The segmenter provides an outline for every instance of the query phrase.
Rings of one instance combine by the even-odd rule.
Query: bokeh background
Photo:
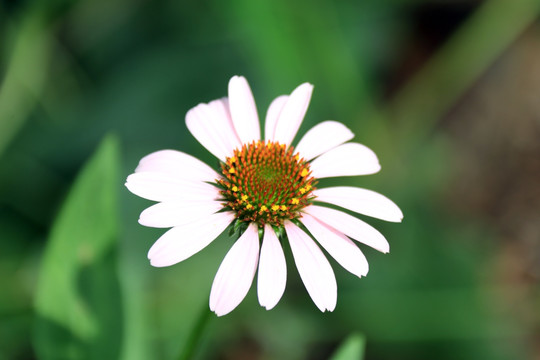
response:
[[[365,359],[540,359],[540,3],[536,0],[495,0],[485,1],[387,0],[337,1],[311,0],[160,1],[140,0],[3,0],[0,9],[0,359],[176,359],[190,352],[197,359],[327,359],[351,333],[365,336]],[[276,308],[268,312],[257,305],[255,285],[236,311],[220,319],[211,314],[205,326],[198,325],[208,308],[208,297],[214,275],[232,240],[224,236],[188,260],[169,268],[153,269],[146,259],[147,250],[163,231],[139,226],[137,214],[151,203],[129,193],[122,184],[142,156],[165,147],[185,151],[215,166],[217,161],[187,132],[183,117],[191,107],[226,95],[228,79],[236,74],[249,78],[262,119],[271,100],[307,81],[316,86],[301,132],[326,119],[342,121],[356,133],[356,139],[378,153],[383,171],[371,176],[340,179],[341,183],[374,189],[395,200],[406,216],[400,225],[366,218],[388,238],[392,250],[387,256],[362,246],[370,263],[370,275],[359,280],[332,261],[338,282],[338,306],[333,313],[320,313],[307,295],[289,253],[286,293]]]

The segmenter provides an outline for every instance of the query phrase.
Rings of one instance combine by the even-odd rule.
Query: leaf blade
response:
[[[46,359],[61,358],[115,358],[120,347],[121,324],[120,292],[116,274],[116,243],[118,235],[117,196],[119,184],[118,177],[119,159],[118,140],[109,135],[103,141],[99,148],[80,173],[68,195],[52,228],[43,257],[35,304],[37,319],[34,330],[34,342],[39,358]]]

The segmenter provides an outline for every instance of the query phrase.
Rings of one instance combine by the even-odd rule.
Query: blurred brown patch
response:
[[[538,296],[537,291],[540,278],[540,23],[529,28],[481,78],[467,93],[443,121],[442,128],[453,138],[460,166],[447,195],[448,202],[457,211],[483,220],[493,228],[498,236],[496,245],[498,252],[492,282],[517,291],[505,291],[500,300],[516,310],[515,316],[532,327],[539,322],[537,311]],[[540,343],[540,335],[537,330],[532,345]],[[536,358],[540,358],[540,349],[536,345]]]
[[[218,359],[223,360],[255,360],[262,359],[262,350],[260,344],[254,339],[250,337],[244,336],[237,341],[226,348],[218,357]]]

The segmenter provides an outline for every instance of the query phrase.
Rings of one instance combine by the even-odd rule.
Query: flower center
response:
[[[223,178],[217,180],[218,185],[222,188],[220,192],[223,197],[225,209],[234,211],[238,219],[244,221],[255,222],[261,226],[267,223],[276,226],[282,226],[283,220],[301,218],[300,210],[310,204],[314,198],[312,191],[317,182],[311,175],[308,162],[300,158],[298,154],[293,155],[293,146],[287,147],[277,142],[267,142],[259,141],[243,145],[241,149],[235,149],[232,157],[226,158],[226,162],[221,164]]]

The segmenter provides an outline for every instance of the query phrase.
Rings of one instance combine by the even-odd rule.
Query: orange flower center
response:
[[[284,220],[299,218],[301,209],[310,204],[314,198],[312,192],[317,182],[311,175],[308,162],[294,154],[293,147],[269,141],[267,142],[259,141],[244,145],[239,149],[235,149],[232,157],[226,158],[226,162],[221,164],[223,178],[216,180],[221,189],[225,209],[234,211],[240,221],[254,222],[262,226],[267,223],[276,226],[281,226]]]

